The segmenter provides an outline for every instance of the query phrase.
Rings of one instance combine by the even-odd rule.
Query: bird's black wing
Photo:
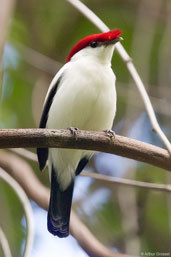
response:
[[[61,79],[62,76],[60,76],[57,81],[52,87],[48,95],[45,103],[44,106],[40,122],[39,128],[45,128],[47,123],[48,115],[51,105],[53,101],[53,99],[57,91],[59,83],[60,83]],[[39,164],[40,170],[43,170],[44,166],[45,167],[48,157],[48,148],[37,148],[37,153]]]
[[[83,157],[80,161],[75,172],[76,176],[79,175],[84,168],[88,162],[90,158],[91,157]]]

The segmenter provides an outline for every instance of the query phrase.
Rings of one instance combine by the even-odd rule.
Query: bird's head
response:
[[[76,43],[76,44],[71,50],[66,61],[66,62],[73,61],[77,60],[81,58],[86,58],[86,57],[90,58],[94,58],[101,62],[110,62],[111,60],[114,48],[114,44],[121,40],[121,31],[119,30],[111,30],[111,31],[103,33],[90,35],[82,39]]]

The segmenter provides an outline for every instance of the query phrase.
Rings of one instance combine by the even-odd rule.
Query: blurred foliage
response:
[[[89,34],[100,32],[89,21],[65,1],[48,0],[18,0],[9,31],[8,41],[5,47],[3,62],[4,72],[1,94],[0,128],[22,128],[37,127],[39,122],[44,97],[50,81],[54,74],[42,70],[35,67],[34,59],[28,58],[22,45],[29,47],[30,57],[33,49],[57,61],[64,63],[70,49],[79,39]],[[74,206],[80,217],[98,238],[108,246],[122,252],[139,255],[141,251],[145,252],[171,252],[171,212],[170,195],[163,192],[157,193],[153,191],[141,189],[131,189],[93,180],[85,194],[79,201],[75,201]],[[171,30],[171,0],[161,0],[151,1],[143,0],[139,1],[135,0],[86,0],[86,4],[111,28],[120,28],[123,32],[123,45],[134,60],[138,70],[146,84],[147,90],[150,94],[159,120],[168,137],[171,138],[170,107],[171,98],[170,89],[171,82],[170,69],[171,59],[170,42],[171,34],[167,32]],[[138,119],[144,112],[144,107],[141,99],[124,64],[115,51],[112,66],[117,77],[118,110],[114,125],[114,129],[117,133],[155,144],[161,144],[157,137],[152,131],[148,119]],[[20,256],[25,233],[24,227],[20,224],[23,217],[23,211],[22,207],[12,191],[5,183],[0,182],[0,203],[3,208],[0,213],[0,221],[9,240],[14,257]],[[157,183],[171,183],[170,174],[150,165],[126,161],[122,158],[117,158],[112,162],[110,157],[103,162],[111,162],[111,173],[103,166],[103,173],[118,176]],[[109,192],[103,202],[97,195],[89,213],[85,212],[84,205],[87,199],[93,199],[95,193],[99,194],[101,187]],[[48,174],[40,175],[37,164],[30,162],[37,175],[47,186]],[[91,161],[90,168],[97,172],[96,162]],[[122,207],[125,200],[129,207],[125,212]],[[131,219],[136,220],[133,226]],[[135,127],[138,121],[139,126]]]
[[[1,181],[0,186],[0,199],[1,209],[0,216],[1,224],[2,228],[8,239],[10,244],[10,248],[13,254],[13,256],[22,256],[21,253],[21,247],[23,243],[23,238],[25,238],[25,234],[26,235],[22,220],[23,218],[23,207],[18,198],[11,187],[4,182]],[[3,205],[3,210],[2,208]]]

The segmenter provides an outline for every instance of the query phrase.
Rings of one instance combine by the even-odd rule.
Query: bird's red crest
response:
[[[86,37],[77,42],[76,44],[71,50],[67,58],[66,62],[69,62],[73,55],[74,55],[81,50],[87,46],[93,41],[102,42],[111,41],[120,36],[122,32],[120,30],[116,29],[114,30],[110,30],[112,31],[97,34],[93,34]]]

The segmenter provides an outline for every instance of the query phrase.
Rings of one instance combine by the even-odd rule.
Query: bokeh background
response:
[[[63,65],[72,46],[81,38],[92,33],[96,33],[100,31],[66,1],[58,0],[28,0],[18,0],[11,16],[7,39],[4,50],[2,66],[3,76],[2,80],[0,110],[0,128],[34,128],[38,127],[44,98],[50,82],[57,71]],[[144,252],[171,253],[171,197],[169,193],[126,187],[86,177],[79,176],[76,182],[73,207],[80,218],[100,241],[110,248],[120,252],[135,255],[139,255]],[[122,30],[124,39],[122,43],[132,58],[145,85],[155,110],[159,122],[167,137],[171,139],[171,0],[87,0],[83,2],[102,19],[111,29],[118,28]],[[112,65],[117,77],[117,113],[113,128],[116,133],[164,147],[153,131],[140,96],[124,64],[116,51],[113,58]],[[166,171],[152,166],[109,154],[100,153],[94,156],[86,169],[92,171],[112,176],[156,183],[171,183],[171,175]],[[25,219],[22,206],[11,188],[0,180],[0,223],[8,239],[14,257],[22,256],[26,235]],[[88,256],[79,246],[72,236],[62,240],[54,237],[47,232],[46,225],[46,212],[32,202],[35,226],[35,238],[31,257],[58,256],[62,257],[83,256]],[[49,186],[47,170],[42,174],[39,170],[37,163],[27,160],[34,170],[35,174],[45,185]],[[0,256],[4,255],[0,247]],[[35,148],[30,150],[35,152]]]

